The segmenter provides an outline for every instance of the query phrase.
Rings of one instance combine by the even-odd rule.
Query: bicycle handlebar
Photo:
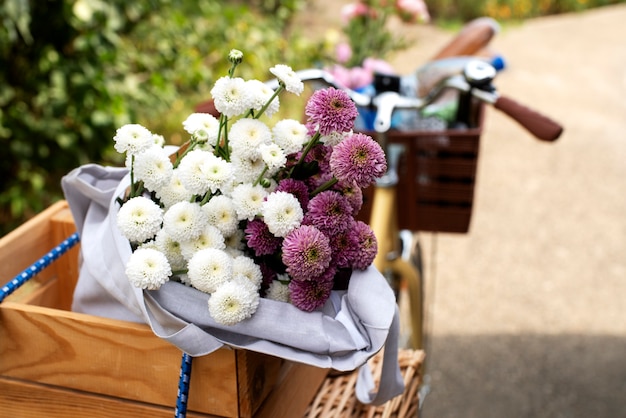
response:
[[[461,92],[470,93],[476,98],[495,107],[516,121],[523,127],[537,138],[544,141],[555,141],[561,135],[563,128],[559,123],[520,103],[511,98],[498,94],[489,80],[480,80],[480,85],[473,85],[467,74],[450,76],[439,83],[424,97],[407,97],[395,92],[386,92],[373,96],[357,92],[339,83],[329,72],[319,69],[309,69],[296,72],[302,81],[321,82],[329,86],[345,91],[358,107],[373,107],[377,109],[374,128],[379,133],[386,133],[391,127],[391,117],[394,110],[399,109],[421,109],[428,105],[441,94],[443,90],[450,88]],[[278,87],[278,80],[271,80],[267,84],[274,89]]]

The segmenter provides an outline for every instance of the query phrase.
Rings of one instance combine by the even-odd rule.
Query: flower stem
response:
[[[304,161],[307,155],[313,147],[319,143],[319,139],[321,135],[318,130],[314,135],[308,143],[303,151],[301,156],[296,165],[301,165]]]
[[[263,177],[268,170],[267,164],[263,170],[255,181],[254,180],[253,186],[257,186],[261,181],[263,178]]]
[[[192,139],[188,141],[180,147],[178,152],[175,153],[176,159],[173,163],[173,168],[177,168],[182,160],[185,156],[186,155],[196,147],[197,143],[197,142]],[[182,149],[183,150],[182,154],[177,153]]]
[[[271,103],[284,89],[285,88],[283,83],[281,82],[278,87],[274,92],[273,94],[259,111],[254,117],[256,119],[260,118],[264,113],[267,109]]]
[[[208,202],[213,195],[211,191],[207,191],[199,204],[201,206],[202,206]]]
[[[222,157],[228,161],[230,160],[229,149],[228,132],[227,128],[228,122],[228,117],[220,113],[218,137],[215,146],[215,154]]]
[[[310,196],[311,198],[324,191],[329,189],[333,186],[338,182],[337,178],[333,177],[332,179],[328,181],[321,185],[312,192],[311,191]]]
[[[135,186],[134,179],[134,170],[135,154],[131,155],[131,159],[130,178],[130,187],[129,198],[132,198],[136,196],[134,196],[135,190],[134,191]]]

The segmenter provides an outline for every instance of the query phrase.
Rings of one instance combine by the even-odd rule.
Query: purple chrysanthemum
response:
[[[352,209],[352,215],[355,216],[358,214],[362,207],[363,203],[363,192],[361,188],[353,182],[348,183],[342,182],[338,182],[332,189],[339,191],[348,201]]]
[[[360,255],[360,249],[357,231],[354,227],[354,222],[351,222],[349,227],[343,232],[333,236],[330,239],[330,243],[333,254],[333,259],[332,264],[338,268],[351,268]]]
[[[327,135],[333,132],[347,132],[353,129],[355,118],[359,115],[355,105],[346,92],[332,88],[318,90],[313,93],[305,108],[305,112],[308,117],[310,122],[316,126],[321,135]]]
[[[280,248],[281,240],[280,238],[274,236],[269,230],[267,225],[261,219],[254,219],[249,221],[244,232],[248,247],[254,250],[256,256],[268,255],[276,252]]]
[[[317,162],[317,172],[307,177],[305,180],[308,187],[313,190],[332,179],[333,175],[331,171],[329,162],[332,151],[332,147],[321,144],[318,144],[311,149],[306,158],[305,161],[310,162],[314,161]]]
[[[289,283],[289,287],[292,304],[303,311],[310,312],[324,305],[324,304],[329,298],[333,285],[333,280],[322,281],[312,280],[301,281],[293,280]]]
[[[327,190],[318,194],[310,200],[303,223],[316,226],[321,231],[327,235],[330,236],[343,232],[349,226],[352,219],[352,208],[345,197],[333,190]]]
[[[302,208],[305,209],[307,208],[309,201],[309,193],[307,185],[302,181],[290,178],[287,178],[280,181],[277,186],[276,191],[281,191],[290,193],[295,196],[300,203]]]
[[[314,280],[320,282],[333,281],[338,271],[338,269],[336,265],[330,264],[328,268],[318,276],[313,279]]]
[[[360,270],[365,270],[374,260],[377,254],[378,249],[377,244],[377,240],[371,228],[365,223],[361,221],[356,221],[351,229],[353,229],[356,234],[359,245],[359,253],[353,261],[352,268]]]
[[[327,269],[330,263],[332,254],[328,238],[318,228],[308,225],[303,225],[291,232],[285,237],[282,247],[282,260],[287,269],[287,273],[294,279],[299,280],[307,280],[318,276]]]
[[[357,133],[350,136],[334,147],[333,152],[330,158],[330,167],[333,174],[339,181],[350,182],[354,181],[359,187],[366,187],[372,184],[376,178],[380,177],[387,171],[387,165],[384,152],[378,143],[368,136],[361,133]]]

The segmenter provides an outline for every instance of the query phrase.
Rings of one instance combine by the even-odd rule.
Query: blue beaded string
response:
[[[0,303],[21,286],[40,272],[65,253],[77,243],[79,242],[79,233],[74,233],[53,249],[5,285],[0,290]]]
[[[186,418],[187,404],[189,391],[193,357],[183,352],[181,364],[179,379],[178,393],[175,412],[175,418]]]

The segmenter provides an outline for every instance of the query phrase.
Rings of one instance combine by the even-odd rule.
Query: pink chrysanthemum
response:
[[[352,220],[352,209],[346,198],[336,191],[328,190],[318,194],[310,200],[303,223],[316,226],[317,228],[328,236],[331,236],[343,232],[349,225]]]
[[[277,186],[276,191],[281,191],[285,192],[290,193],[296,197],[300,204],[303,209],[307,208],[309,201],[308,189],[306,184],[302,181],[290,178],[287,178],[280,181]]]
[[[305,112],[308,117],[310,122],[316,126],[321,135],[327,135],[333,132],[349,132],[354,126],[354,122],[358,114],[355,104],[345,91],[332,88],[318,90],[313,93],[305,108]]]
[[[301,281],[293,280],[289,283],[289,287],[292,304],[303,311],[310,312],[324,305],[324,304],[329,298],[333,285],[333,280],[320,281],[314,280]]]
[[[332,264],[338,268],[351,268],[360,255],[360,249],[357,231],[354,227],[354,222],[351,222],[349,227],[341,233],[335,235],[330,238],[330,243],[333,254],[333,259]]]
[[[328,237],[317,228],[309,225],[303,225],[291,232],[285,237],[282,247],[282,260],[286,267],[288,273],[293,279],[300,280],[307,280],[318,276],[327,269],[330,263],[332,255]]]
[[[365,270],[370,265],[371,265],[375,258],[378,250],[377,244],[377,240],[373,231],[367,224],[361,221],[356,221],[352,229],[353,229],[356,234],[359,245],[359,253],[353,261],[352,268],[360,270]]]
[[[332,189],[338,191],[346,198],[352,209],[352,215],[355,216],[359,213],[362,207],[363,203],[363,192],[361,188],[357,186],[354,182],[348,183],[342,182],[338,182]]]
[[[279,248],[282,241],[280,238],[274,236],[269,230],[267,225],[261,219],[254,219],[248,222],[245,231],[245,236],[248,247],[254,250],[256,256],[268,255],[276,252]]]
[[[330,158],[330,168],[335,177],[340,181],[349,182],[354,182],[360,187],[366,187],[372,184],[376,178],[380,177],[387,171],[387,165],[384,152],[378,143],[368,136],[361,133],[357,133],[350,136],[336,146],[334,148]]]

